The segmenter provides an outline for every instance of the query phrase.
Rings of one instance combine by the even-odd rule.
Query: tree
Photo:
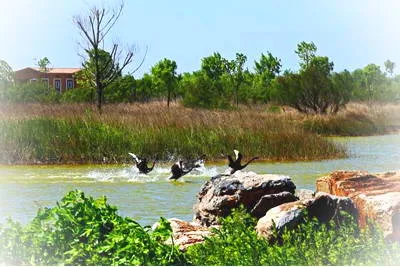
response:
[[[245,78],[243,74],[244,70],[243,69],[244,65],[247,60],[247,58],[244,54],[238,53],[236,53],[236,58],[231,63],[232,65],[231,70],[232,68],[232,74],[235,86],[235,88],[236,106],[238,106],[239,100],[239,89],[243,82],[244,82]]]
[[[120,76],[123,70],[132,62],[133,56],[132,50],[128,50],[122,60],[120,60],[123,53],[118,44],[112,43],[110,53],[104,47],[105,39],[121,15],[124,6],[122,2],[116,10],[108,10],[104,8],[99,8],[95,7],[91,8],[86,16],[74,16],[74,23],[80,32],[83,39],[86,42],[84,50],[86,54],[85,61],[91,61],[93,65],[93,71],[91,77],[91,79],[96,88],[97,94],[97,106],[100,112],[102,106],[104,89]],[[106,61],[102,62],[102,51],[108,52],[110,56]],[[140,64],[138,68],[135,71],[142,65]]]
[[[176,89],[177,85],[178,77],[176,72],[177,66],[176,62],[165,58],[159,62],[154,66],[152,67],[151,72],[154,78],[155,84],[158,88],[165,92],[167,92],[167,106],[169,107],[171,99],[171,95],[174,90]]]
[[[231,69],[231,63],[226,59],[224,58],[217,52],[212,55],[208,57],[203,58],[201,62],[201,71],[205,72],[206,75],[211,79],[215,81],[219,80],[224,74],[229,74],[229,73]]]
[[[272,80],[280,73],[281,65],[281,60],[274,56],[269,52],[267,52],[267,55],[261,54],[261,57],[259,61],[255,61],[255,70],[256,76],[254,82],[255,82],[254,87],[258,88],[261,93],[262,97],[265,103],[269,99],[269,95],[268,90],[270,86]]]
[[[281,65],[281,60],[276,57],[274,57],[268,50],[267,55],[261,54],[261,57],[259,61],[255,61],[255,72],[260,75],[265,74],[269,80],[272,80],[276,75],[280,73]]]
[[[302,70],[305,70],[309,65],[311,61],[315,56],[317,49],[316,45],[312,42],[308,43],[304,41],[303,41],[297,45],[297,50],[295,50],[295,52],[299,57],[301,61],[300,64]]]
[[[106,96],[107,102],[115,103],[122,102],[130,102],[133,100],[135,87],[136,87],[136,82],[133,76],[131,75],[124,75],[115,80],[112,84],[105,88],[104,95]]]
[[[201,71],[192,77],[200,84],[196,85],[199,91],[191,94],[199,99],[203,98],[208,98],[212,97],[212,102],[209,103],[208,107],[213,108],[226,108],[230,105],[231,97],[232,73],[234,67],[232,61],[229,61],[221,56],[219,53],[213,53],[213,55],[203,58],[201,62]],[[208,94],[202,97],[198,94]],[[202,104],[203,108],[204,107],[208,106]],[[190,88],[189,91],[193,91]],[[209,88],[204,88],[206,86]]]
[[[308,67],[303,70],[299,73],[286,72],[284,75],[277,78],[273,85],[273,97],[281,103],[291,106],[304,113],[313,113],[320,114],[335,113],[344,105],[349,101],[351,91],[351,81],[348,72],[337,74],[331,74],[333,67],[333,63],[326,57],[314,56],[308,64]]]
[[[147,73],[145,73],[141,79],[137,81],[136,86],[133,93],[133,100],[138,101],[146,102],[151,100],[151,98],[155,96],[154,90],[153,90],[155,86],[154,84],[153,77]]]
[[[371,101],[376,98],[377,98],[380,93],[382,85],[386,80],[385,74],[383,73],[378,65],[374,64],[368,64],[363,70],[363,76],[365,84],[365,88],[368,96],[368,100]]]
[[[51,63],[47,57],[45,57],[41,59],[37,62],[37,64],[39,67],[40,71],[45,72],[45,73],[48,72],[48,68],[47,66],[51,64]]]
[[[2,60],[0,60],[0,84],[7,86],[14,84],[14,73],[12,69],[6,61]]]
[[[345,106],[350,100],[354,86],[354,82],[352,76],[350,72],[346,70],[342,71],[344,72],[337,73],[333,73],[331,77],[331,78],[333,89],[331,93],[332,100],[331,107],[331,112],[333,113],[337,113],[341,107]]]
[[[392,77],[393,75],[393,71],[396,65],[395,62],[393,62],[388,59],[388,60],[385,61],[384,64],[386,72],[388,72]]]

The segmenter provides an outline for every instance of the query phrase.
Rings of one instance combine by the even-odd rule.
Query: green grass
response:
[[[78,119],[34,118],[30,119],[8,120],[0,120],[0,163],[89,163],[104,162],[113,163],[130,162],[131,160],[127,153],[132,152],[158,160],[168,160],[172,157],[195,157],[205,153],[209,159],[221,159],[221,152],[231,153],[233,148],[238,149],[248,156],[258,156],[265,160],[310,160],[340,157],[345,156],[345,149],[321,137],[298,129],[262,127],[254,129],[237,126],[228,128],[220,127],[207,127],[195,126],[183,127],[176,125],[166,125],[162,127],[154,127],[132,124],[124,125],[113,122],[94,121],[90,119]]]
[[[132,152],[157,160],[164,161],[179,157],[192,158],[206,153],[208,160],[221,160],[221,152],[230,153],[234,149],[238,149],[248,158],[256,156],[268,161],[290,161],[327,159],[346,157],[346,152],[344,147],[327,140],[323,136],[363,136],[387,133],[400,128],[399,105],[378,104],[370,105],[352,103],[335,115],[305,115],[284,107],[268,106],[240,107],[236,110],[224,111],[185,108],[178,103],[172,103],[169,109],[162,101],[142,104],[119,104],[105,105],[102,115],[90,104],[8,104],[0,105],[0,163],[119,163],[132,161],[127,153]]]

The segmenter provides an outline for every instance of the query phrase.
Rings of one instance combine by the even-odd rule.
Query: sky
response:
[[[135,47],[134,61],[127,70],[131,71],[135,69],[143,58],[147,47],[148,51],[141,68],[132,75],[139,77],[150,71],[152,66],[164,58],[175,60],[178,66],[178,73],[199,70],[202,58],[218,52],[227,59],[233,59],[238,51],[248,56],[247,68],[253,69],[255,60],[259,59],[261,54],[269,51],[282,61],[283,69],[298,70],[298,58],[294,51],[300,41],[314,42],[318,48],[317,55],[328,56],[335,65],[335,71],[350,70],[363,67],[370,63],[375,63],[383,67],[383,62],[388,59],[398,63],[394,73],[400,73],[400,0],[337,0],[333,1],[301,0],[272,1],[264,0],[230,1],[205,0],[199,1],[177,0],[125,0],[123,13],[105,43],[105,49],[109,48],[112,42],[116,41],[124,47]],[[47,57],[51,63],[51,67],[80,67],[83,59],[78,55],[82,50],[78,43],[83,41],[72,19],[74,15],[85,15],[92,5],[110,7],[116,7],[122,0],[97,1],[91,0],[1,0],[0,19],[0,58],[6,61],[15,70],[27,67],[34,67],[39,58]]]

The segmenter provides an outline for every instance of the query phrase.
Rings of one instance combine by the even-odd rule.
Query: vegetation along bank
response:
[[[206,153],[208,160],[223,160],[221,152],[229,153],[234,147],[249,156],[259,156],[262,160],[277,161],[313,160],[346,157],[346,149],[322,136],[349,135],[355,136],[387,133],[397,128],[397,117],[399,107],[395,105],[376,106],[370,107],[360,104],[349,105],[346,109],[334,115],[323,116],[317,115],[305,115],[286,107],[268,106],[241,107],[234,111],[209,110],[186,108],[179,104],[173,104],[168,110],[161,101],[143,104],[131,104],[105,105],[102,115],[89,104],[75,104],[53,105],[49,104],[3,105],[0,109],[0,163],[117,163],[132,162],[127,152],[134,152],[159,161],[173,160],[179,157],[193,158]]]

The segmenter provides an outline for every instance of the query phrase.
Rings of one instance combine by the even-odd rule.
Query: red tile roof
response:
[[[47,72],[48,73],[67,73],[65,74],[69,73],[72,74],[77,72],[81,70],[80,68],[49,68]],[[31,68],[37,71],[39,71],[41,72],[40,68]]]

